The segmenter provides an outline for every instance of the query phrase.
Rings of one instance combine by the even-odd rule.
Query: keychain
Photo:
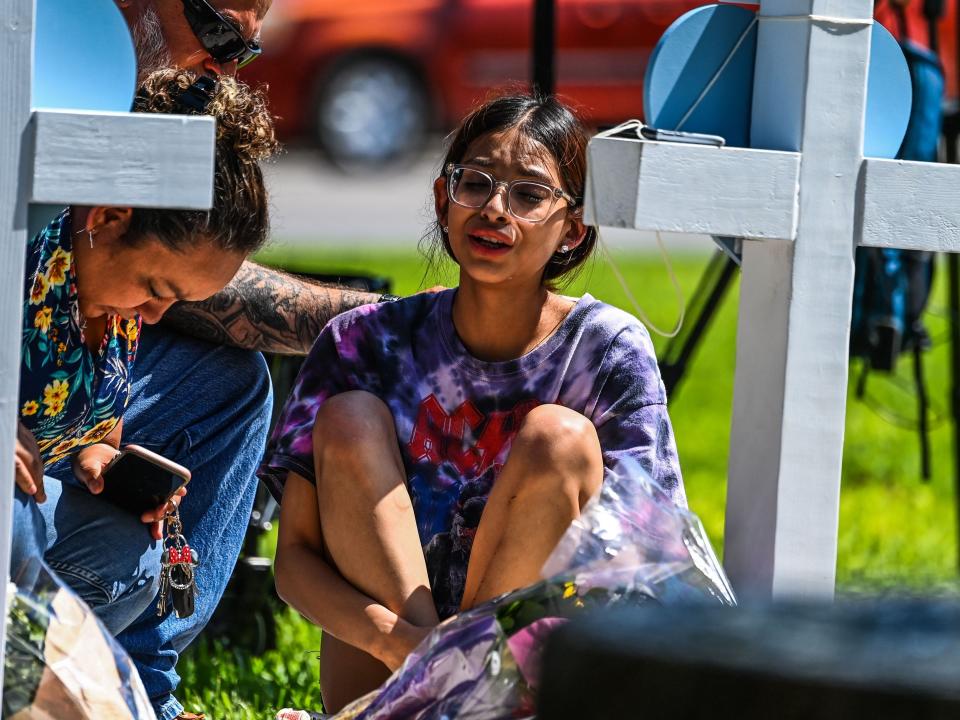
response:
[[[182,532],[183,528],[178,508],[165,517],[165,529],[164,548],[161,558],[160,584],[157,615],[161,618],[167,611],[169,602],[177,617],[181,619],[188,617],[194,613],[196,593],[195,570],[199,563],[199,559],[195,550],[190,547]]]

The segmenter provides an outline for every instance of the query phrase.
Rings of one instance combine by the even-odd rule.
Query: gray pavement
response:
[[[441,144],[439,139],[430,146],[436,150],[402,166],[360,175],[349,175],[333,168],[318,154],[308,149],[290,149],[265,171],[271,195],[272,224],[274,244],[295,248],[321,243],[327,246],[353,246],[359,243],[380,246],[389,245],[414,247],[433,216],[431,185],[439,171]],[[622,250],[633,249],[639,252],[658,252],[654,234],[607,229],[601,233],[607,244]],[[706,235],[663,235],[670,253],[704,253],[712,251],[714,244]]]

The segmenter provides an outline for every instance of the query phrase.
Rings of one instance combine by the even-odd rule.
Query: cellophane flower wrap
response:
[[[2,718],[8,720],[157,720],[146,692],[131,660],[96,617],[91,609],[58,579],[42,560],[33,557],[19,571],[15,582],[8,585],[7,630],[2,707]]]
[[[735,605],[734,594],[697,516],[675,504],[636,462],[628,460],[607,471],[601,493],[590,501],[559,543],[543,569],[544,581],[492,600],[439,625],[383,686],[332,717],[336,720],[447,720],[459,719],[488,720],[531,717],[544,639],[554,628],[580,613],[652,602],[667,604],[700,602]]]

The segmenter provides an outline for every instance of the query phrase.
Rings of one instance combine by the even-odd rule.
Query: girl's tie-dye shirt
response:
[[[464,348],[451,322],[455,289],[437,293],[416,295],[396,302],[361,307],[334,318],[320,334],[303,367],[271,437],[260,475],[279,499],[288,470],[315,482],[311,434],[317,411],[327,398],[349,390],[366,390],[384,401],[392,412],[437,609],[443,618],[456,613],[462,596],[473,538],[488,496],[526,413],[540,404],[559,404],[590,418],[597,430],[606,467],[625,456],[636,457],[678,504],[686,504],[674,437],[652,343],[645,328],[631,315],[584,295],[552,336],[535,349],[515,361],[487,362],[476,359]]]

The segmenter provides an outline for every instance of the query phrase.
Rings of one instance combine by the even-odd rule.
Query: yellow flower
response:
[[[65,251],[58,246],[46,263],[47,274],[50,285],[62,285],[66,279],[66,271],[69,267],[71,262],[71,253]]]
[[[131,318],[127,322],[126,334],[129,341],[132,342],[136,342],[138,338],[139,330],[137,322],[135,319]]]
[[[58,353],[64,353],[66,349],[66,347],[65,343],[60,342],[57,347]]]
[[[34,319],[34,324],[36,328],[40,329],[42,333],[47,333],[52,323],[52,309],[49,307],[43,307],[36,315]]]
[[[39,411],[39,405],[36,401],[30,400],[23,405],[21,412],[22,416],[30,416],[34,415]]]
[[[108,435],[117,425],[118,418],[110,418],[97,424],[85,433],[81,441],[84,444],[90,444],[98,442]]]
[[[564,583],[564,590],[562,596],[563,600],[569,598],[575,595],[577,591],[576,585],[572,582]]]
[[[44,415],[54,417],[63,411],[66,400],[69,395],[69,383],[65,380],[53,380],[52,383],[47,385],[44,390],[43,404],[47,406]]]
[[[37,274],[34,279],[34,283],[31,290],[30,299],[31,304],[41,304],[45,298],[49,288],[49,284],[47,278],[41,274]]]
[[[50,459],[54,461],[74,448],[81,444],[79,439],[70,439],[60,443],[55,447],[53,449],[50,454]]]
[[[47,407],[44,411],[45,416],[55,417],[56,416],[63,412],[65,403],[63,399],[57,397],[49,400],[45,398],[44,403]]]

